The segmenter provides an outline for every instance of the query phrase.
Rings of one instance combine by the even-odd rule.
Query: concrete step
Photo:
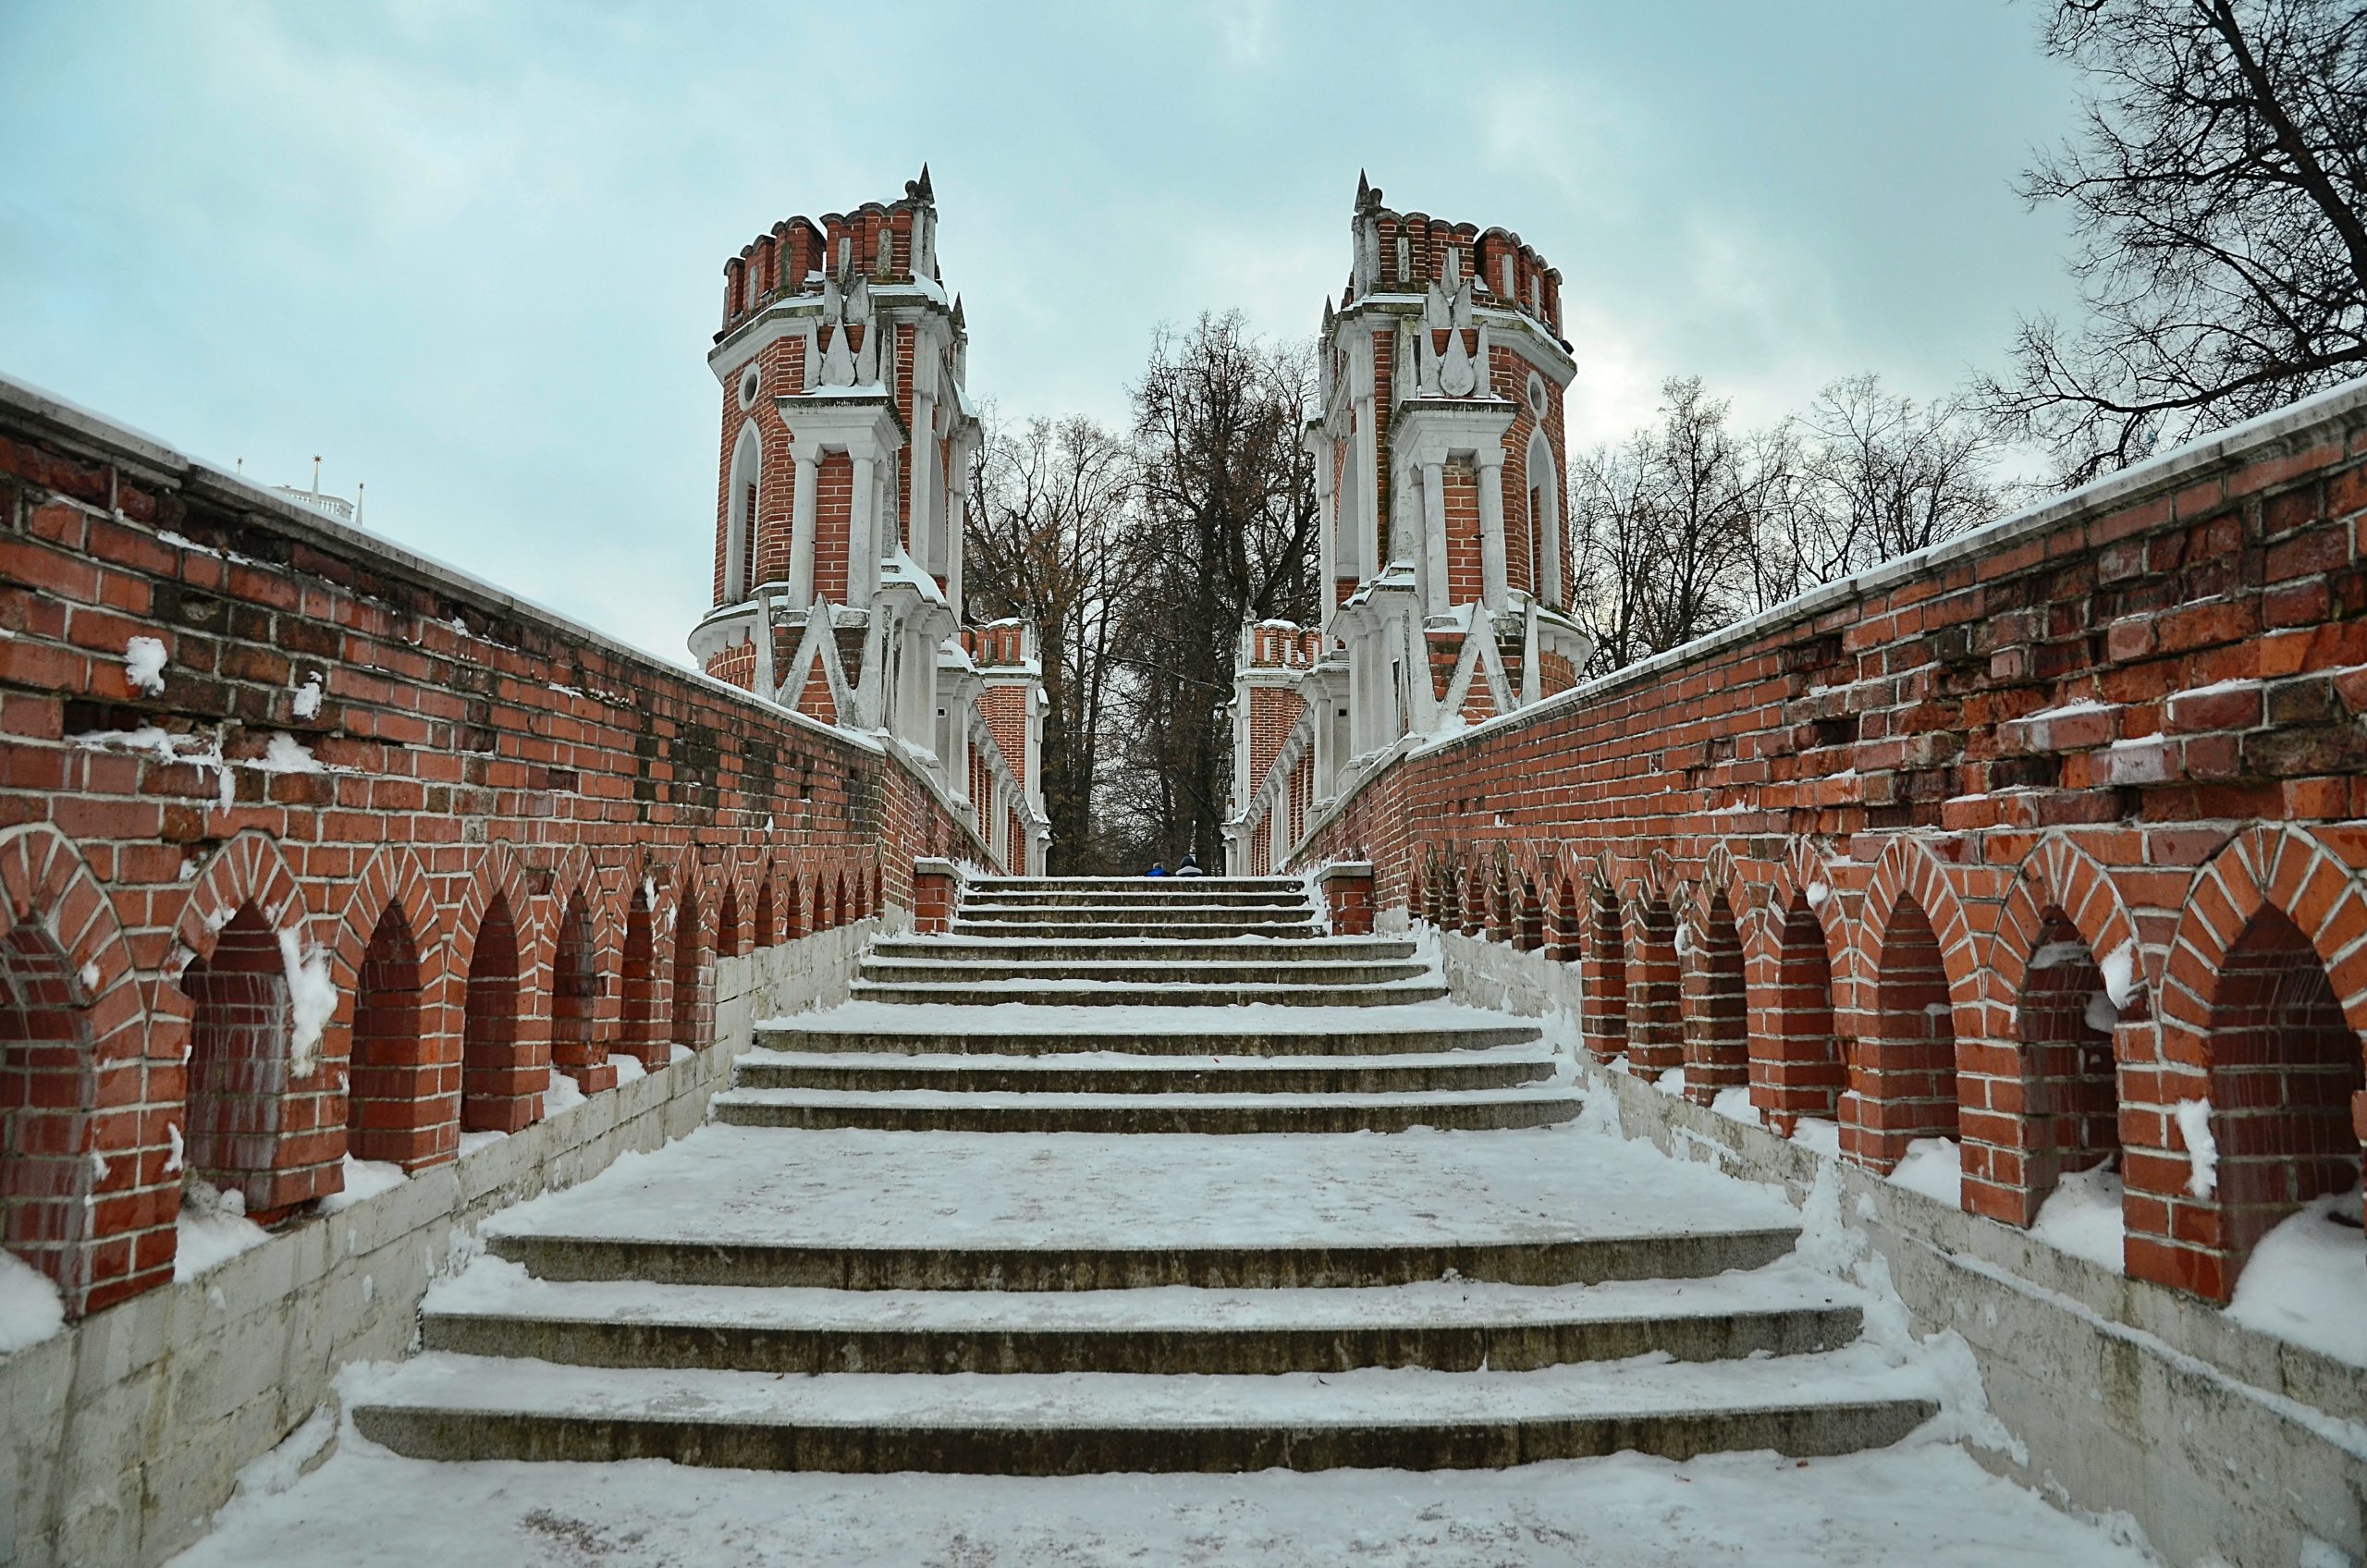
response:
[[[1077,940],[1169,938],[1205,941],[1253,938],[1306,941],[1322,939],[1322,933],[1306,918],[1287,917],[1275,920],[1234,920],[1200,922],[1185,928],[1171,923],[1140,919],[1097,921],[1068,920],[1024,922],[1003,919],[983,920],[956,915],[950,933],[957,938]]]
[[[915,960],[1054,962],[1075,960],[1104,962],[1222,962],[1246,960],[1279,962],[1402,961],[1413,958],[1417,945],[1408,940],[1383,937],[1254,938],[1198,938],[1163,936],[1134,938],[1047,938],[1031,936],[982,937],[931,936],[878,938],[865,949],[868,956],[884,959]]]
[[[1671,1232],[1568,1234],[1491,1240],[1428,1239],[1341,1243],[1127,1245],[1084,1244],[969,1245],[953,1243],[809,1243],[791,1236],[649,1235],[552,1230],[485,1231],[487,1251],[521,1265],[537,1279],[852,1291],[1059,1292],[1134,1291],[1161,1287],[1265,1291],[1393,1287],[1453,1278],[1520,1285],[1596,1284],[1615,1280],[1700,1280],[1732,1270],[1762,1268],[1791,1253],[1797,1228],[1740,1227]]]
[[[1310,986],[1238,983],[1173,986],[1113,982],[1035,980],[877,984],[859,977],[850,985],[850,1000],[896,1005],[947,1004],[1011,1004],[1104,1007],[1203,1008],[1267,1004],[1297,1007],[1314,1006],[1374,1008],[1443,999],[1449,994],[1444,984],[1426,979],[1362,986]]]
[[[859,965],[863,978],[879,984],[971,984],[1024,980],[1154,983],[1168,986],[1239,985],[1330,986],[1368,986],[1417,979],[1429,973],[1428,965],[1409,961],[1358,962],[1326,959],[1282,963],[1253,956],[1221,961],[1139,959],[1128,956],[1090,960],[1045,960],[1012,958],[884,958],[866,952]]]
[[[1153,878],[1143,876],[1012,877],[989,876],[973,878],[964,884],[966,893],[1027,892],[1039,890],[1125,892],[1137,889],[1201,888],[1215,890],[1285,891],[1305,894],[1306,880],[1294,876],[1218,876]]]
[[[1014,1374],[1061,1372],[1266,1375],[1393,1366],[1510,1371],[1653,1354],[1691,1361],[1809,1354],[1846,1345],[1860,1332],[1860,1308],[1849,1288],[1792,1269],[1723,1276],[1674,1290],[1659,1281],[1586,1287],[1519,1287],[1464,1280],[1364,1290],[855,1292],[533,1280],[509,1264],[484,1262],[431,1290],[422,1315],[425,1350],[598,1366],[693,1367],[804,1375],[852,1372]]]
[[[1167,886],[1153,883],[1146,887],[1122,889],[1066,888],[1014,889],[964,893],[959,906],[1036,909],[1068,907],[1119,907],[1160,910],[1172,907],[1308,906],[1312,903],[1303,888],[1233,888],[1187,883]]]
[[[1443,1131],[1495,1131],[1551,1125],[1576,1119],[1584,1104],[1576,1094],[1517,1088],[1400,1094],[1175,1093],[1147,1094],[973,1093],[935,1089],[857,1090],[734,1088],[718,1093],[709,1103],[712,1120],[741,1127],[1009,1133],[1047,1133],[1238,1135],[1279,1133],[1403,1133],[1417,1127]]]
[[[1927,1378],[1910,1369],[1885,1369],[1860,1353],[1698,1364],[1596,1363],[1522,1372],[1373,1369],[1343,1375],[1166,1378],[1086,1372],[962,1378],[870,1372],[791,1379],[759,1372],[629,1368],[556,1368],[546,1363],[426,1353],[357,1390],[348,1408],[360,1434],[401,1454],[422,1459],[607,1461],[651,1458],[748,1469],[1035,1475],[1360,1467],[1435,1468],[1492,1467],[1632,1451],[1679,1460],[1711,1452],[1768,1450],[1805,1457],[1895,1443],[1938,1411]]]
[[[1151,1056],[1117,1052],[1063,1058],[964,1054],[927,1056],[889,1053],[749,1052],[735,1064],[734,1084],[742,1088],[866,1091],[940,1090],[965,1093],[1040,1093],[1136,1096],[1171,1094],[1399,1094],[1511,1088],[1552,1078],[1557,1067],[1553,1054],[1538,1047],[1404,1054],[1381,1057]]]
[[[1541,1031],[1534,1025],[1471,1025],[1451,1027],[1285,1030],[1263,1026],[1198,1031],[1146,1031],[1131,1023],[1098,1029],[1084,1023],[1048,1031],[932,1033],[918,1020],[911,1029],[862,1029],[761,1024],[754,1031],[756,1047],[772,1051],[942,1056],[975,1054],[1029,1057],[1082,1053],[1130,1053],[1154,1056],[1225,1057],[1428,1055],[1525,1045],[1541,1039]]]
[[[1170,927],[1176,936],[1191,936],[1208,926],[1314,921],[1314,911],[1304,903],[1263,902],[1235,905],[1180,904],[1165,906],[1143,903],[1119,905],[1087,904],[1041,906],[963,904],[954,912],[957,923],[1012,925],[1147,924]]]

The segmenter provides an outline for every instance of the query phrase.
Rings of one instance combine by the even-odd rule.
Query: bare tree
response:
[[[970,476],[972,501],[965,544],[965,583],[975,608],[990,616],[1020,616],[1037,627],[1046,705],[1041,748],[1042,789],[1052,837],[1049,868],[1064,873],[1111,869],[1097,836],[1093,803],[1102,773],[1119,570],[1134,481],[1130,451],[1119,436],[1079,416],[1054,422],[1036,418],[1015,430],[991,422]]]
[[[1763,605],[1922,548],[1988,521],[2005,508],[2005,493],[1993,477],[2004,446],[1994,428],[1947,399],[1923,405],[1888,391],[1877,376],[1867,373],[1826,386],[1807,414],[1778,427],[1782,451],[1768,453],[1769,476],[1760,517],[1761,582],[1783,590]]]
[[[1948,401],[1922,406],[1888,391],[1876,375],[1863,374],[1828,385],[1807,413],[1754,432],[1733,428],[1727,402],[1709,398],[1698,377],[1667,381],[1659,422],[1573,464],[1570,508],[1578,563],[1575,607],[1598,641],[1593,668],[1613,670],[1706,634],[1739,617],[1976,526],[2002,510],[2004,493],[1992,477],[2003,445],[1993,430]]]
[[[1601,448],[1573,464],[1570,509],[1576,545],[1578,594],[1574,603],[1599,643],[1593,665],[1605,671],[1675,646],[1731,621],[1743,609],[1752,585],[1752,547],[1763,476],[1752,459],[1752,444],[1729,428],[1727,403],[1708,398],[1699,378],[1674,378],[1663,384],[1661,421],[1613,447]]]
[[[1133,823],[1136,852],[1173,860],[1191,851],[1213,866],[1220,853],[1231,742],[1222,706],[1230,698],[1236,641],[1245,619],[1309,619],[1316,611],[1318,521],[1311,462],[1299,439],[1314,381],[1311,348],[1262,344],[1236,312],[1202,316],[1189,335],[1159,334],[1143,381],[1134,389],[1135,457],[1140,510],[1122,606],[1127,760],[1112,805]]]
[[[2043,316],[2021,324],[2010,373],[1979,386],[1984,410],[2017,434],[2044,441],[2065,483],[2078,483],[2142,458],[2152,447],[2251,416],[2367,368],[2367,12],[2353,0],[2058,0],[2042,33],[2045,50],[2087,73],[2085,126],[2077,141],[2042,158],[2020,186],[2029,202],[2068,202],[2082,242],[2071,263],[2091,319],[2074,332]]]

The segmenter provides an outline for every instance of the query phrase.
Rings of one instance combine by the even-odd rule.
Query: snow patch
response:
[[[127,682],[134,691],[144,691],[153,695],[161,694],[165,689],[163,671],[167,661],[166,646],[160,639],[145,636],[134,636],[128,641],[124,660]]]
[[[320,1198],[316,1206],[319,1214],[333,1214],[401,1186],[410,1180],[399,1163],[386,1161],[360,1160],[348,1154],[342,1159],[344,1183],[341,1191]]]
[[[286,731],[275,731],[269,739],[264,755],[250,765],[260,771],[277,774],[319,774],[329,771],[302,742]]]
[[[269,1239],[267,1232],[245,1218],[243,1194],[236,1191],[225,1192],[192,1175],[185,1182],[177,1227],[177,1245],[174,1278],[178,1282],[190,1280]]]
[[[166,1174],[178,1173],[184,1167],[185,1148],[181,1127],[177,1123],[167,1123],[166,1130],[168,1147],[168,1155],[163,1169]]]
[[[1797,1119],[1790,1139],[1818,1154],[1837,1158],[1840,1151],[1839,1127],[1837,1122],[1827,1119],[1803,1116]]]
[[[2211,1105],[2208,1098],[2181,1100],[2174,1109],[2173,1115],[2186,1145],[2189,1166],[2187,1189],[2193,1197],[2209,1198],[2215,1193],[2217,1155],[2214,1136],[2210,1125]]]
[[[674,1043],[669,1046],[668,1065],[689,1060],[694,1053],[692,1048],[680,1043]]]
[[[241,1498],[267,1498],[285,1493],[325,1456],[338,1435],[338,1420],[328,1405],[319,1405],[299,1427],[277,1445],[248,1464],[238,1474],[235,1496]]]
[[[2103,1165],[2093,1170],[2065,1174],[2042,1207],[2030,1232],[2064,1252],[2118,1273],[2124,1270],[2124,1185],[2120,1177]]]
[[[1828,884],[1821,880],[1812,880],[1805,890],[1805,900],[1811,909],[1821,908],[1831,897],[1831,889]]]
[[[337,992],[331,975],[327,949],[316,943],[306,949],[296,928],[288,927],[277,933],[288,992],[290,1017],[289,1073],[291,1080],[306,1078],[314,1071],[325,1025],[336,1010]]]
[[[1956,1141],[1944,1137],[1914,1139],[1888,1178],[1893,1183],[1921,1194],[1954,1208],[1961,1206],[1961,1151]]]
[[[2367,1314],[2360,1305],[2367,1295],[2367,1233],[2357,1227],[2362,1198],[2355,1186],[2347,1193],[2321,1196],[2287,1218],[2261,1240],[2238,1279],[2226,1316],[2238,1322],[2357,1366],[2367,1367]],[[2336,1215],[2347,1215],[2353,1223],[2339,1223]]]
[[[94,960],[84,964],[78,973],[78,977],[81,986],[85,992],[95,992],[98,987],[101,976],[100,967]]]
[[[2083,1013],[2083,1019],[2088,1027],[2108,1035],[2116,1031],[2120,1022],[2120,1012],[2106,992],[2099,991],[2089,996]]]
[[[550,1072],[544,1101],[543,1116],[546,1120],[584,1104],[587,1097],[576,1081],[554,1067]]]
[[[2101,968],[2107,996],[2116,1010],[2126,1009],[2137,988],[2135,966],[2136,950],[2133,940],[2125,939],[2102,960]]]
[[[6,1356],[58,1334],[64,1324],[63,1301],[54,1282],[45,1275],[11,1254],[0,1250],[0,1356]]]
[[[291,704],[291,714],[299,719],[310,719],[317,716],[325,691],[322,674],[316,673],[295,692]]]
[[[607,1063],[615,1069],[619,1086],[646,1077],[646,1070],[637,1057],[622,1052],[612,1052],[607,1059]]]
[[[1711,1109],[1713,1113],[1749,1125],[1762,1125],[1762,1119],[1757,1108],[1752,1105],[1748,1088],[1736,1085],[1720,1090],[1713,1098]]]
[[[1681,1066],[1664,1070],[1654,1080],[1654,1086],[1662,1093],[1673,1096],[1682,1096],[1686,1086],[1685,1069]]]

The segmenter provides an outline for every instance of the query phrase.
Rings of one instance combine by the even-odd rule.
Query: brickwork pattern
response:
[[[1588,1045],[1648,1071],[1682,1064],[1699,1098],[1739,1082],[1780,1130],[1806,1115],[1837,1119],[1846,1158],[1886,1171],[1919,1136],[1960,1137],[1968,1209],[2026,1225],[2063,1174],[2116,1158],[2128,1185],[2127,1261],[2132,1274],[2225,1300],[2258,1236],[2303,1200],[2358,1181],[2367,1125],[2367,389],[2355,387],[1849,587],[1390,766],[1315,824],[1293,858],[1372,860],[1380,901],[1498,939],[1519,941],[1523,910],[1502,915],[1490,889],[1498,865],[1544,892],[1543,945],[1581,970]],[[2203,1101],[2221,1161],[2216,1187],[2197,1179],[2178,1118]]]
[[[275,1222],[340,1189],[345,1154],[420,1168],[453,1158],[462,1129],[515,1130],[538,1119],[554,1064],[593,1091],[613,1084],[612,1049],[655,1062],[712,1032],[711,960],[740,910],[790,908],[778,940],[843,922],[845,902],[803,920],[802,894],[854,877],[860,908],[910,902],[915,855],[992,856],[927,782],[879,752],[610,644],[113,430],[15,400],[0,406],[0,876],[9,912],[0,965],[0,1211],[9,1249],[51,1274],[78,1315],[170,1279],[180,1196],[192,1177],[243,1196],[249,1214]],[[135,684],[124,654],[141,636],[164,645],[160,685]]]

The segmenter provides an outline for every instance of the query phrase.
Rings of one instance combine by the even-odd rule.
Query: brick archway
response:
[[[2132,1051],[2151,1055],[2152,1013],[2135,925],[2104,867],[2058,833],[2035,845],[2017,871],[1989,945],[1983,1048],[1961,1077],[1965,1207],[2012,1224],[2029,1225],[2063,1174],[2119,1156],[2117,1063]],[[2103,988],[2106,960],[2129,976],[2112,1029],[2100,1028],[2091,998]]]
[[[1802,1116],[1838,1121],[1840,1097],[1846,1086],[1845,1054],[1837,1020],[1842,1014],[1842,980],[1854,958],[1854,935],[1844,909],[1834,868],[1807,839],[1793,839],[1782,861],[1769,868],[1765,904],[1753,930],[1746,934],[1746,975],[1756,1026],[1749,1031],[1751,1099],[1773,1130],[1789,1136]]]
[[[538,920],[522,869],[507,845],[493,844],[479,851],[452,921],[448,971],[459,998],[461,1037],[461,1125],[464,1131],[517,1132],[539,1119],[549,1082],[548,1019],[536,966],[546,923]]]
[[[325,1036],[330,1013],[314,1014],[304,994],[332,982],[329,953],[313,941],[313,913],[277,844],[264,833],[248,829],[219,850],[195,878],[173,929],[182,960],[167,975],[190,1007],[186,1031],[187,1088],[179,1125],[188,1178],[236,1197],[249,1217],[269,1224],[308,1201],[342,1190],[341,1139],[331,1145],[311,1136],[314,1128],[342,1123],[340,1074]]]
[[[1963,1025],[1979,1026],[1982,991],[1971,925],[1942,867],[1926,848],[1903,837],[1893,837],[1877,860],[1865,894],[1850,1013],[1843,1031],[1855,1048],[1844,1047],[1849,1085],[1841,1101],[1842,1148],[1855,1162],[1886,1174],[1917,1138],[1958,1136],[1960,1102],[1958,1073]]]
[[[1756,912],[1730,851],[1720,842],[1705,856],[1699,873],[1681,886],[1677,908],[1679,978],[1686,1096],[1698,1104],[1711,1105],[1721,1090],[1748,1085],[1749,1055],[1747,959]]]
[[[2359,1178],[2361,1121],[2367,1109],[2367,896],[2359,868],[2312,833],[2294,827],[2255,827],[2234,838],[2198,875],[2164,967],[2160,989],[2160,1046],[2143,1113],[2128,1115],[2128,1265],[2132,1275],[2188,1288],[2215,1301],[2228,1298],[2258,1237],[2308,1197]],[[2180,1106],[2204,1104],[2217,1158],[2214,1181],[2204,1181],[2180,1124]]]
[[[171,1177],[141,1182],[163,1163],[153,1147],[143,1147],[149,1025],[129,946],[112,900],[72,843],[46,824],[0,833],[0,890],[6,897],[7,928],[0,958],[0,1242],[55,1282],[70,1318],[170,1279],[170,1254],[141,1265],[140,1227],[128,1217],[146,1209],[170,1227],[178,1187]],[[102,1096],[103,1080],[118,1091]]]
[[[409,1171],[452,1159],[458,1153],[460,1050],[450,1015],[448,944],[431,886],[415,852],[405,847],[388,845],[371,856],[346,901],[330,953],[338,998],[330,1031],[330,1051],[344,1062],[348,1151],[356,1158],[396,1162]]]

